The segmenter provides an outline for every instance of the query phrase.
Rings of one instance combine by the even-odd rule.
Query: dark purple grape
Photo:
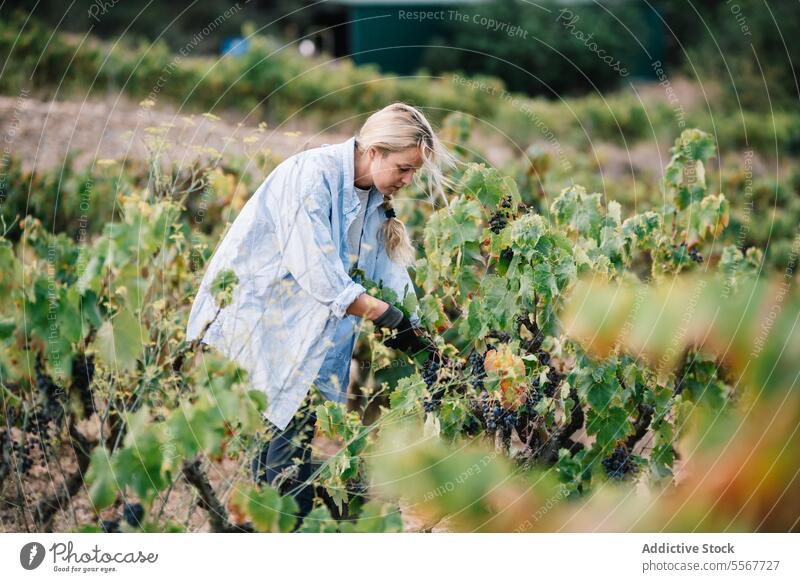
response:
[[[438,377],[438,373],[441,366],[439,359],[434,357],[429,357],[423,366],[422,376],[429,390],[431,390],[433,386],[437,381]]]
[[[702,255],[698,253],[697,249],[693,247],[689,251],[689,255],[691,259],[692,260],[697,263],[702,263],[704,259]]]
[[[549,382],[545,384],[543,391],[544,395],[551,398],[554,397],[556,386],[553,382]]]
[[[637,472],[638,468],[636,464],[632,459],[630,454],[624,446],[617,446],[611,455],[602,461],[603,466],[608,476],[614,479],[622,480],[628,474]]]
[[[509,431],[516,425],[517,419],[517,415],[512,412],[508,412],[503,419],[504,424],[506,429]]]
[[[498,211],[490,217],[489,224],[489,228],[494,234],[498,234],[505,228],[508,223],[507,216],[506,218],[505,213]]]
[[[140,527],[144,517],[144,507],[139,503],[125,503],[123,513],[123,517],[128,524],[133,527]]]
[[[91,387],[91,383],[94,375],[95,368],[93,355],[87,356],[81,351],[74,360],[72,370],[72,388],[79,394],[81,403],[83,407],[85,416],[88,417],[95,413],[96,410]]]
[[[101,523],[101,529],[106,533],[121,533],[119,526],[119,520],[103,520]]]
[[[487,334],[490,337],[496,338],[500,343],[507,343],[511,341],[511,336],[508,332],[492,331]]]
[[[540,364],[544,366],[549,366],[550,361],[550,357],[549,353],[543,350],[541,350],[537,352],[537,358]]]
[[[483,356],[477,352],[473,352],[469,357],[468,362],[471,368],[471,381],[472,385],[475,390],[483,390],[484,386],[484,382],[486,375]]]

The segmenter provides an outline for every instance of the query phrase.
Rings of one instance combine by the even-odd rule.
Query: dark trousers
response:
[[[312,464],[310,443],[314,435],[316,415],[311,407],[303,407],[292,419],[283,431],[276,431],[270,441],[263,445],[262,449],[253,459],[251,464],[252,474],[256,483],[265,483],[276,488],[283,495],[291,493],[298,505],[297,517],[301,520],[312,510],[314,495],[314,485],[308,481],[318,464]]]

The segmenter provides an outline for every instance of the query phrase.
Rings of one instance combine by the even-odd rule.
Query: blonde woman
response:
[[[341,143],[314,148],[289,157],[274,169],[243,208],[209,262],[191,311],[187,328],[187,341],[199,337],[211,321],[202,340],[238,362],[248,373],[249,383],[267,394],[266,418],[279,429],[252,465],[254,479],[295,491],[301,518],[312,508],[313,492],[311,486],[300,487],[311,475],[310,451],[305,447],[313,434],[315,415],[309,406],[298,412],[312,385],[326,399],[345,403],[352,354],[362,318],[372,319],[377,328],[393,330],[384,342],[387,346],[413,353],[424,348],[415,328],[419,322],[418,312],[406,315],[400,309],[370,295],[351,275],[356,267],[368,278],[394,290],[400,299],[414,290],[407,268],[414,260],[414,250],[405,228],[393,209],[393,198],[422,170],[428,177],[428,196],[443,195],[443,170],[456,162],[439,140],[425,116],[417,108],[396,102],[370,115],[355,136]],[[218,272],[232,268],[239,279],[231,303],[219,311],[209,288]]]

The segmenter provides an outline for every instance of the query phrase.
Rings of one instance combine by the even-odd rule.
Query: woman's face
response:
[[[369,153],[370,161],[370,171],[374,185],[381,193],[391,195],[396,193],[401,188],[411,183],[414,174],[422,165],[423,161],[419,150],[416,146],[405,150],[390,153],[385,156],[376,149],[371,149]]]

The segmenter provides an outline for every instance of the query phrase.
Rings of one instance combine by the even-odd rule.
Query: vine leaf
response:
[[[111,465],[111,461],[109,451],[103,447],[96,447],[92,454],[90,466],[86,476],[86,482],[90,484],[89,493],[90,498],[96,510],[101,510],[113,504],[118,493],[117,480]]]
[[[130,370],[134,368],[137,360],[141,355],[145,333],[145,329],[131,311],[127,309],[121,309],[112,320],[105,321],[97,332],[98,357],[109,367],[115,366],[123,370]]]

